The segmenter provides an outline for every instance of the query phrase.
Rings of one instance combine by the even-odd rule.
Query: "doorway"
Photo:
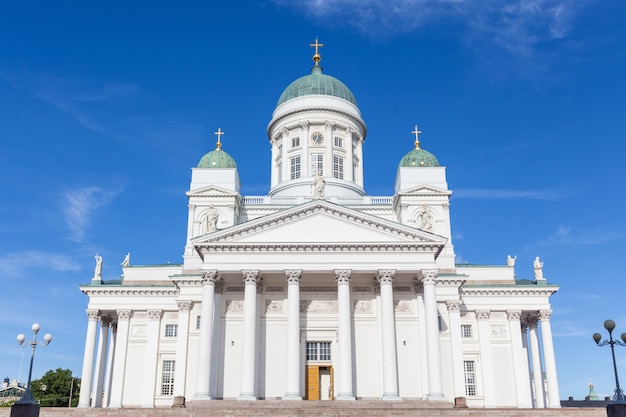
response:
[[[306,370],[306,385],[305,389],[306,391],[305,400],[334,400],[334,374],[332,365],[307,365]]]

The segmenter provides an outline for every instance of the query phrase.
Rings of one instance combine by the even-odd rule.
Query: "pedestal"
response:
[[[185,402],[185,397],[183,396],[175,396],[173,402],[174,403],[170,406],[173,408],[184,408],[186,407]]]
[[[11,410],[10,417],[38,417],[39,415],[40,406],[38,404],[24,403],[22,404],[16,403],[12,405]]]
[[[607,405],[607,416],[610,417],[626,417],[626,403],[612,403]]]

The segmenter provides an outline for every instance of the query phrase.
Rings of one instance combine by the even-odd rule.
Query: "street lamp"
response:
[[[48,346],[52,339],[52,335],[48,333],[44,335],[44,341],[37,341],[37,335],[40,329],[40,325],[36,323],[31,326],[33,333],[33,339],[30,341],[26,341],[26,336],[20,333],[17,337],[18,344],[22,347],[31,346],[32,348],[27,388],[22,398],[14,404],[14,405],[23,404],[37,405],[32,395],[31,386],[33,363],[35,353],[35,349],[38,345],[43,347]]]
[[[602,337],[599,333],[593,333],[593,339],[598,346],[603,346],[610,345],[611,349],[613,364],[616,387],[612,399],[614,403],[626,403],[626,399],[619,383],[614,350],[614,345],[626,346],[626,333],[622,333],[621,336],[622,341],[612,339],[612,333],[615,328],[615,322],[612,320],[607,320],[603,323],[605,328],[609,333],[609,340],[601,341]]]

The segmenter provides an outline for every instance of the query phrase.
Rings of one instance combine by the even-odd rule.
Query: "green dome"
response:
[[[435,156],[431,153],[423,149],[419,148],[415,148],[404,156],[400,162],[399,167],[438,167],[439,164]]]
[[[236,164],[233,158],[219,147],[214,150],[204,155],[201,159],[198,164],[198,168],[237,168]]]
[[[278,106],[287,101],[295,98],[310,95],[325,95],[337,97],[348,101],[356,106],[357,104],[355,97],[345,84],[333,77],[322,73],[322,67],[316,65],[312,69],[312,73],[302,77],[294,81],[284,90],[279,99],[277,105]]]

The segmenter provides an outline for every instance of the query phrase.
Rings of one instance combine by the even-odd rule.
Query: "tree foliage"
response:
[[[47,371],[40,379],[32,381],[32,385],[31,390],[34,398],[43,407],[68,407],[70,392],[72,392],[71,406],[75,407],[78,403],[80,379],[72,377],[72,370],[57,368],[55,371],[51,370]]]

